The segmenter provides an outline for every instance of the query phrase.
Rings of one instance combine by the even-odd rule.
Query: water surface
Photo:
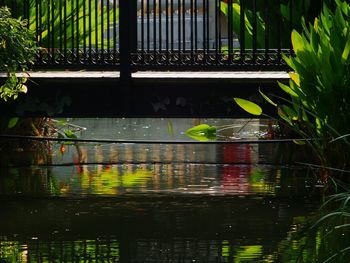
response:
[[[13,142],[14,147],[3,155],[0,180],[1,217],[0,232],[0,257],[5,262],[279,262],[279,252],[285,238],[292,232],[316,209],[323,186],[316,178],[315,171],[295,163],[293,154],[282,154],[289,146],[283,144],[261,144],[257,142],[268,126],[264,121],[253,120],[149,119],[68,119],[69,123],[84,128],[79,131],[77,138],[125,140],[144,140],[144,143],[86,143],[64,144],[60,142],[27,142],[20,147],[21,142]],[[222,138],[228,143],[212,144],[197,144],[183,132],[199,122],[217,126],[232,124],[230,128],[221,131]],[[251,143],[237,143],[244,139],[249,139]],[[160,140],[169,142],[155,143]],[[186,142],[177,144],[173,141]]]

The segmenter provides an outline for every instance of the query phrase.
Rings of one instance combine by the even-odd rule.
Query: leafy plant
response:
[[[0,98],[6,101],[9,99],[16,99],[20,93],[27,93],[27,87],[25,86],[26,78],[17,78],[15,73],[19,70],[23,71],[27,69],[29,64],[33,64],[37,50],[36,44],[35,44],[33,32],[27,29],[27,20],[16,19],[12,18],[10,11],[7,7],[1,7],[0,10],[0,71],[7,71],[8,77],[4,84],[1,85],[0,90]]]
[[[301,19],[303,15],[308,21],[318,15],[321,7],[322,1],[316,0],[294,1],[292,0],[280,0],[277,5],[275,1],[244,1],[244,40],[245,48],[253,48],[253,31],[254,23],[256,23],[256,48],[279,48],[290,48],[290,38],[289,33],[292,28],[299,30],[302,30]],[[241,9],[241,0],[237,0],[232,2],[232,29],[241,41]],[[220,3],[221,10],[227,17],[229,13],[228,1],[226,0]],[[329,0],[324,0],[327,4]]]
[[[109,29],[107,17],[110,17],[110,22],[114,21],[118,21],[119,9],[117,8],[115,13],[113,8],[108,9],[106,5],[102,5],[101,1],[81,0],[77,1],[73,0],[60,1],[56,0],[41,0],[39,8],[36,0],[29,0],[29,23],[30,29],[37,32],[37,36],[40,46],[54,48],[78,48],[84,44],[88,44],[94,47],[106,47],[108,40],[104,39],[102,29],[105,31]],[[19,0],[17,4],[19,10],[24,10],[24,0]],[[10,1],[4,2],[10,5]]]
[[[348,123],[350,119],[350,62],[349,58],[350,50],[350,5],[340,0],[336,0],[336,9],[332,12],[325,4],[319,17],[314,20],[313,24],[302,22],[304,30],[301,34],[294,30],[291,35],[295,56],[288,57],[284,55],[284,60],[294,70],[290,74],[289,86],[279,82],[279,86],[290,98],[278,98],[281,103],[277,105],[274,101],[262,93],[263,97],[271,104],[276,106],[277,112],[282,121],[304,138],[313,138],[310,142],[322,165],[327,166],[331,165],[340,168],[348,168],[350,164],[350,158],[349,143],[347,139],[349,135]],[[240,106],[249,112],[249,107]]]
[[[349,193],[341,193],[330,197],[312,219],[309,219],[303,227],[289,236],[287,241],[282,244],[280,254],[281,255],[280,262],[326,262],[331,263],[346,262],[350,262],[350,208],[349,203],[350,197]]]

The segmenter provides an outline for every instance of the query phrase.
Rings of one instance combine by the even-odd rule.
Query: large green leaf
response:
[[[303,39],[301,35],[295,30],[293,30],[291,35],[293,48],[296,54],[298,55],[298,53],[305,50],[305,48],[303,44]]]
[[[250,101],[244,99],[238,98],[234,98],[234,100],[238,105],[239,106],[243,109],[249,113],[254,115],[259,116],[262,114],[262,110],[260,106]]]

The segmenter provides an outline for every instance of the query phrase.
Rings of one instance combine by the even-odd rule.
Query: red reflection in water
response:
[[[223,173],[222,184],[225,192],[236,193],[246,193],[250,192],[249,177],[251,173],[251,149],[250,145],[244,144],[232,144],[224,147],[224,163],[227,163],[229,165],[225,165],[223,169]]]

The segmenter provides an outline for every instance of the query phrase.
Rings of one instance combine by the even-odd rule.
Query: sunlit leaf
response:
[[[342,56],[342,61],[345,61],[343,62],[347,61],[350,51],[350,34],[348,34],[348,38],[346,43],[345,46]]]
[[[304,50],[303,40],[301,35],[295,30],[293,30],[291,36],[293,48],[297,55],[298,53],[299,52]]]
[[[186,135],[192,138],[193,139],[200,141],[203,141],[216,140],[217,136],[216,138],[217,127],[208,125],[209,124],[201,124],[191,128],[186,131]]]
[[[283,90],[290,95],[294,97],[298,97],[298,94],[289,87],[291,86],[288,86],[280,82],[278,82],[278,84],[282,90]]]
[[[67,130],[65,131],[64,132],[64,133],[67,138],[76,139],[77,138],[76,134],[72,131],[71,130]]]
[[[251,114],[256,115],[258,116],[262,114],[262,110],[260,106],[250,101],[244,99],[238,98],[234,98],[235,102],[244,110]]]
[[[273,102],[270,98],[261,91],[259,87],[259,92],[266,101],[272,105],[276,107],[277,107],[277,104]]]
[[[289,72],[289,75],[290,77],[299,88],[300,86],[300,79],[299,74],[298,74],[294,72]]]

